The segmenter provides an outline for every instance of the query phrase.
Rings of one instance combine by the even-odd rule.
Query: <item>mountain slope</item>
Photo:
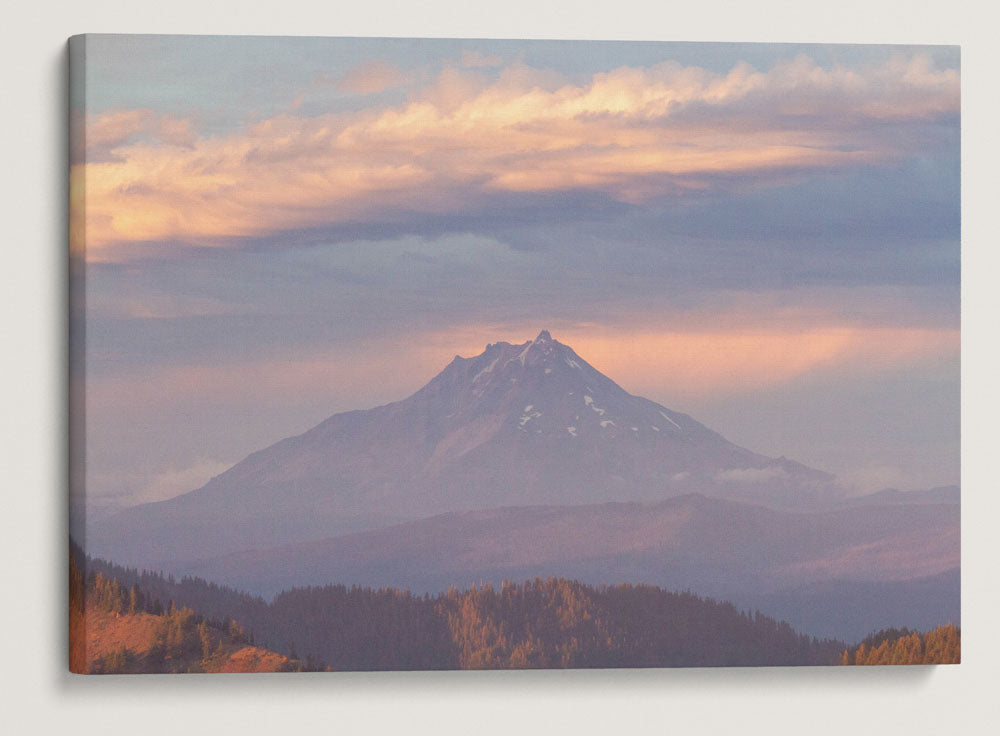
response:
[[[957,567],[959,560],[959,509],[949,505],[871,507],[807,513],[783,511],[694,495],[653,503],[615,503],[575,506],[518,507],[451,513],[381,529],[176,565],[173,569],[268,596],[293,586],[337,582],[346,584],[387,585],[424,592],[482,581],[557,575],[593,582],[640,581],[675,589],[695,588],[699,593],[730,598],[738,593],[769,591],[833,580],[881,581],[920,578]]]
[[[783,458],[771,459],[735,445],[690,417],[628,393],[543,330],[535,340],[519,345],[494,343],[473,359],[457,357],[426,386],[407,399],[373,409],[336,414],[309,431],[255,453],[194,492],[163,502],[128,509],[88,529],[87,548],[91,553],[131,563],[152,564],[324,537],[449,511],[540,504],[580,504],[619,500],[654,501],[695,491],[779,505],[806,507],[827,495],[833,477]]]
[[[870,494],[845,500],[846,504],[859,506],[866,505],[903,505],[926,504],[960,504],[960,488],[956,486],[944,486],[930,489],[907,491],[889,488]]]
[[[125,586],[115,577],[108,577],[100,573],[84,575],[85,563],[78,548],[70,553],[69,618],[70,651],[69,671],[79,674],[124,674],[202,672],[276,672],[302,670],[303,663],[273,651],[253,645],[235,621],[209,620],[184,607],[176,608],[172,602],[166,610],[158,599],[134,585]]]
[[[763,592],[743,598],[739,603],[760,609],[789,622],[796,630],[820,637],[830,637],[850,641],[858,640],[865,632],[895,626],[902,626],[918,630],[928,630],[946,623],[958,624],[961,617],[961,569],[956,567],[934,575],[903,580],[863,581],[834,580],[814,583],[773,592]]]

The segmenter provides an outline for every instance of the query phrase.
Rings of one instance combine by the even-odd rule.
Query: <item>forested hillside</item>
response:
[[[74,546],[70,561],[71,670],[81,672],[133,672],[458,669],[810,665],[839,664],[878,665],[959,663],[961,630],[951,624],[923,634],[905,629],[886,629],[853,646],[799,635],[788,624],[756,612],[741,612],[730,604],[644,585],[591,586],[563,579],[541,579],[419,596],[393,588],[376,589],[338,585],[298,588],[280,593],[272,602],[195,578],[174,578],[87,559]]]
[[[207,619],[186,606],[178,607],[172,600],[165,605],[159,599],[136,585],[125,586],[117,579],[100,572],[84,574],[71,554],[69,584],[70,670],[77,673],[116,674],[199,672],[274,672],[319,668],[313,661],[305,663],[254,645],[237,621]]]
[[[961,629],[950,624],[925,633],[914,632],[906,629],[889,629],[872,634],[853,648],[842,653],[841,663],[847,665],[909,665],[932,664],[958,664],[961,660]]]
[[[420,596],[391,588],[375,589],[337,585],[294,589],[280,594],[271,602],[191,578],[179,580],[122,568],[100,561],[87,561],[88,578],[120,591],[121,606],[130,605],[133,586],[142,600],[172,601],[174,612],[188,608],[217,623],[232,619],[260,645],[317,667],[321,663],[335,670],[387,670],[474,668],[739,666],[836,664],[845,644],[798,635],[789,625],[758,613],[741,612],[730,604],[642,585],[590,586],[562,579],[537,580]],[[94,582],[94,605],[106,606]]]

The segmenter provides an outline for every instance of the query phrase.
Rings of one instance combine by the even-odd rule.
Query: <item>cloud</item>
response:
[[[165,144],[187,148],[193,148],[197,138],[196,132],[191,120],[184,118],[180,119],[167,116],[159,116],[156,121],[155,132],[156,137]]]
[[[403,71],[384,60],[377,60],[357,66],[346,73],[337,80],[336,85],[339,90],[357,94],[374,94],[405,85],[408,78]]]
[[[468,69],[449,68],[404,106],[307,117],[279,115],[233,135],[193,138],[191,125],[143,111],[121,111],[90,121],[95,149],[85,168],[87,256],[93,260],[114,260],[113,245],[141,242],[175,242],[213,247],[298,229],[381,221],[386,211],[446,217],[512,194],[538,195],[585,191],[632,205],[765,181],[777,172],[840,171],[884,165],[927,145],[897,133],[899,124],[958,115],[959,81],[957,70],[938,70],[919,55],[864,69],[822,68],[803,56],[761,72],[741,63],[725,75],[671,63],[595,74],[586,85],[569,84],[550,73],[515,64],[493,78]],[[379,61],[348,73],[340,82],[355,91],[378,91],[398,80],[399,70]]]
[[[95,117],[87,122],[87,143],[97,148],[107,148],[122,144],[137,133],[147,128],[154,117],[153,111],[148,109],[136,109],[111,111]]]
[[[660,392],[666,384],[672,393],[685,396],[743,394],[768,386],[779,385],[809,373],[847,370],[869,372],[896,368],[942,355],[957,354],[959,347],[959,330],[852,326],[822,327],[789,324],[767,328],[744,326],[731,329],[698,329],[688,332],[639,328],[610,330],[606,327],[568,327],[552,333],[556,339],[570,345],[590,363],[632,392],[644,395]]]
[[[90,164],[109,163],[125,163],[129,154],[125,151],[119,154],[118,149],[126,149],[140,140],[169,147],[192,148],[197,140],[197,132],[192,120],[159,113],[147,108],[126,110],[111,110],[88,118],[85,123],[84,151],[73,151],[73,163],[86,162]]]
[[[129,502],[140,503],[154,502],[165,500],[198,488],[205,484],[208,480],[230,468],[235,463],[202,459],[198,459],[191,466],[179,469],[169,469],[156,475],[139,491],[134,494],[129,494]]]

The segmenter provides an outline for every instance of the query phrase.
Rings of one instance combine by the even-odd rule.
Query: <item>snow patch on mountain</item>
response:
[[[526,409],[526,413],[521,416],[519,420],[519,425],[524,426],[528,422],[535,418],[541,417],[543,413],[537,412],[527,413]],[[529,409],[532,407],[529,405]]]
[[[662,411],[659,411],[660,415],[672,424],[679,430],[683,430],[681,426]]]

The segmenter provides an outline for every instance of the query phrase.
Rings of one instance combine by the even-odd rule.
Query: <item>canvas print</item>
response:
[[[77,673],[216,672],[936,664],[960,661],[960,53],[957,47],[502,40],[85,35],[70,39],[70,425],[69,666]]]

